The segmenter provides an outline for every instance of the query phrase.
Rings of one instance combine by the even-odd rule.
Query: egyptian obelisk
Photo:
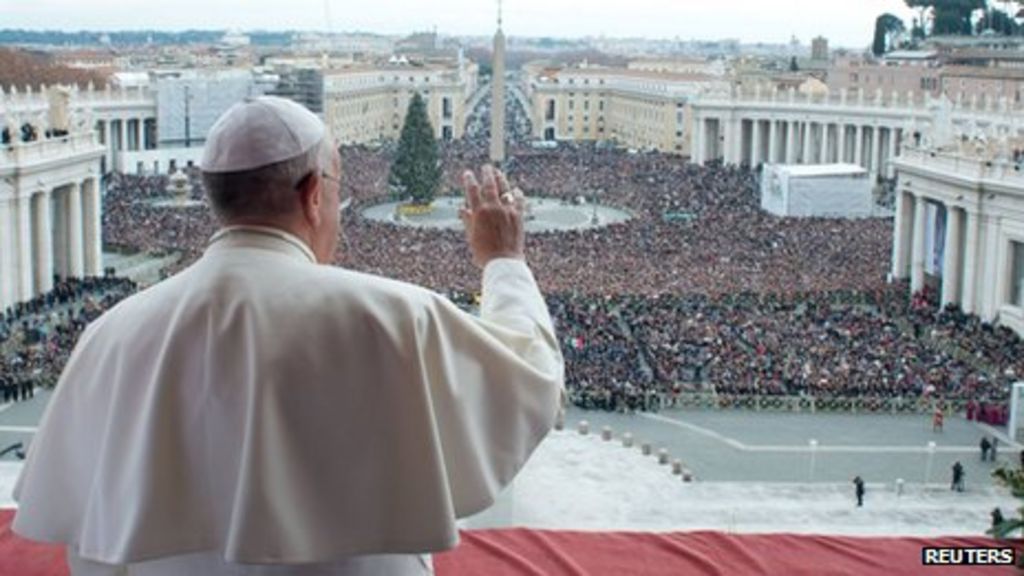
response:
[[[492,163],[499,167],[505,160],[505,37],[502,30],[502,9],[501,0],[498,0],[498,28],[494,38],[492,72],[492,97],[490,159]]]

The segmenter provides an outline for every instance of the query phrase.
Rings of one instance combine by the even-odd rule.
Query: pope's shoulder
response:
[[[413,313],[441,306],[454,306],[440,294],[416,285],[375,275],[327,265],[314,265],[304,262],[290,262],[271,268],[248,266],[236,268],[212,265],[200,261],[179,273],[142,290],[118,303],[89,326],[94,330],[109,322],[134,324],[155,329],[176,315],[208,307],[249,304],[270,309],[279,308],[288,310],[290,314],[300,315],[304,312],[322,314],[341,306],[350,311],[357,308]]]

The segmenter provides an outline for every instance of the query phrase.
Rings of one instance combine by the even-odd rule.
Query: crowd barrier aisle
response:
[[[693,392],[667,395],[661,401],[662,406],[670,408],[714,410],[747,410],[776,412],[898,414],[933,414],[937,407],[947,416],[958,415],[995,425],[1005,425],[1008,408],[1004,403],[980,403],[962,399],[937,401],[929,398],[873,397],[835,398],[800,396],[750,395],[735,395]]]

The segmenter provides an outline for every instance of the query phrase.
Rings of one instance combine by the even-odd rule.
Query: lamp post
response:
[[[936,443],[933,441],[929,441],[926,448],[927,453],[924,480],[924,484],[927,485],[930,479],[933,463],[934,456],[936,449]]]
[[[190,99],[191,101],[190,87],[187,85],[184,86],[184,108],[185,114],[184,118],[185,140],[185,147],[189,148],[191,143],[190,132]]]
[[[810,456],[809,461],[808,478],[808,482],[814,482],[816,459],[816,454],[818,446],[818,441],[815,439],[811,439],[809,442]]]

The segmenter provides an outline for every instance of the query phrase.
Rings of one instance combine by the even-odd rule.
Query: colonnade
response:
[[[128,151],[151,150],[157,148],[156,133],[156,119],[151,117],[125,117],[96,121],[96,130],[99,135],[100,143],[106,146],[106,171],[113,169],[114,158],[117,152]]]
[[[892,159],[896,157],[909,136],[902,128],[890,125],[862,122],[855,119],[835,119],[823,120],[792,118],[780,119],[758,115],[750,117],[699,116],[695,119],[693,161],[701,164],[712,159],[721,159],[728,164],[745,164],[753,166],[763,163],[809,164],[844,163],[860,165],[872,174],[893,177]]]
[[[28,300],[52,289],[54,276],[62,278],[72,277],[97,276],[102,275],[101,193],[99,180],[94,176],[84,180],[37,190],[5,200],[0,200],[0,311],[17,302]]]
[[[898,190],[896,194],[896,209],[892,261],[892,277],[898,279],[910,278],[912,292],[917,292],[925,288],[928,259],[941,253],[942,262],[934,262],[941,275],[940,296],[942,305],[955,304],[968,313],[986,314],[978,308],[978,279],[984,276],[979,268],[980,216],[975,210],[946,203],[939,199],[906,190]],[[941,242],[942,250],[928,250],[926,232],[929,225],[927,218],[929,204],[933,205],[944,227],[934,227],[937,231],[942,230],[942,237],[933,238],[933,243]]]

